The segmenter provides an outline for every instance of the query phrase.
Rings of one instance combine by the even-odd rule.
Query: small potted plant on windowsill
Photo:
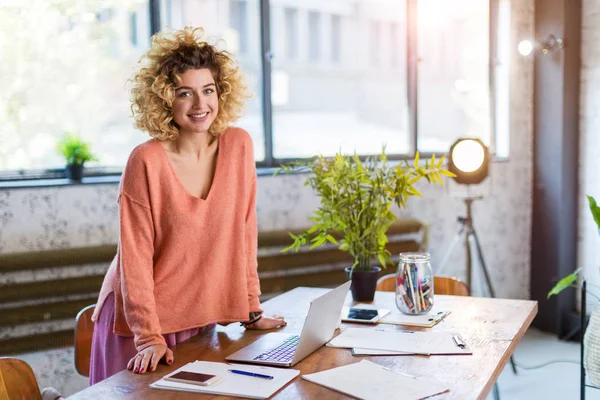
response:
[[[385,248],[388,241],[386,233],[388,229],[397,218],[391,209],[393,204],[405,209],[407,200],[411,196],[423,197],[414,185],[422,179],[435,184],[443,184],[441,175],[454,176],[451,172],[441,168],[444,157],[436,161],[435,156],[425,162],[424,167],[419,166],[419,156],[417,152],[412,168],[407,162],[391,165],[388,160],[384,148],[379,156],[367,158],[363,163],[357,155],[351,156],[339,154],[329,158],[318,156],[306,162],[292,162],[281,167],[277,172],[290,172],[295,169],[311,173],[304,185],[314,188],[320,198],[321,205],[310,219],[314,222],[313,226],[305,232],[299,235],[290,234],[293,240],[291,245],[281,251],[298,250],[302,246],[310,243],[312,248],[331,243],[338,246],[340,250],[349,252],[354,259],[354,263],[346,269],[347,277],[352,280],[351,290],[355,301],[373,301],[379,271],[392,263],[390,252]],[[340,233],[342,238],[339,243],[331,233]]]
[[[80,136],[69,132],[67,132],[59,141],[57,144],[57,150],[59,153],[66,161],[65,173],[67,178],[71,180],[81,180],[83,175],[84,164],[89,161],[97,161],[97,158],[91,153],[89,143],[85,142]]]

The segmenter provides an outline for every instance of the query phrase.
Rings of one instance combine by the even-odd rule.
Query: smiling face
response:
[[[173,104],[173,116],[174,122],[178,125],[181,134],[206,133],[217,116],[219,110],[218,97],[215,81],[210,70],[206,68],[201,69],[189,69],[180,75],[181,80],[175,91],[175,98]]]

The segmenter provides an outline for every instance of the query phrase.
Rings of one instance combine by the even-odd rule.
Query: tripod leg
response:
[[[482,249],[477,235],[475,231],[474,227],[471,227],[471,233],[475,241],[478,256],[484,275],[491,297],[494,298],[496,297],[486,265],[484,260],[483,255]]]
[[[496,382],[494,385],[493,390],[494,400],[500,400],[500,395],[498,383]]]
[[[461,241],[461,237],[464,230],[464,228],[461,224],[461,226],[458,230],[453,240],[447,250],[442,261],[438,270],[437,272],[435,273],[440,275],[444,272],[448,262],[457,244]]]
[[[474,291],[473,282],[472,257],[470,245],[470,236],[471,232],[468,230],[464,240],[465,250],[466,272],[466,282],[469,289],[470,295],[473,295]]]
[[[483,255],[482,249],[477,235],[475,231],[474,227],[471,226],[471,230],[470,232],[475,240],[476,247],[478,255],[482,269],[491,297],[494,298],[496,297],[486,265],[484,260]],[[510,360],[512,369],[514,374],[517,375],[518,371],[517,370],[516,363],[511,355]]]

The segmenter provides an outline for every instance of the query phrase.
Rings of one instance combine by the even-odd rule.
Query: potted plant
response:
[[[69,132],[67,132],[59,141],[57,144],[57,150],[66,162],[65,172],[68,179],[75,180],[81,180],[83,175],[84,164],[89,161],[97,161],[97,158],[91,153],[89,143],[85,142],[80,136]]]
[[[454,176],[452,173],[442,168],[444,157],[436,161],[435,156],[425,162],[424,167],[419,166],[419,155],[417,151],[412,167],[406,161],[393,166],[388,160],[384,148],[379,156],[367,158],[364,162],[355,154],[353,156],[338,154],[330,158],[319,156],[304,162],[293,162],[283,166],[275,173],[290,172],[295,169],[311,173],[305,184],[313,188],[320,198],[320,206],[311,218],[315,225],[300,235],[289,234],[294,242],[282,251],[299,250],[301,246],[308,244],[313,248],[329,243],[337,245],[340,250],[347,251],[354,259],[353,264],[346,268],[347,277],[352,280],[351,290],[355,301],[373,301],[376,284],[381,269],[392,263],[390,252],[385,248],[388,241],[386,232],[397,217],[392,210],[392,204],[404,209],[409,196],[422,196],[414,185],[422,179],[435,184],[443,184],[441,175]],[[333,235],[334,231],[342,235],[339,243]]]
[[[600,306],[596,306],[591,313],[583,341],[584,348],[583,363],[591,384],[596,386],[600,386]],[[581,288],[577,282],[582,271],[581,267],[574,272],[561,279],[551,290],[546,297],[549,298],[553,295],[557,295],[565,289],[570,287]],[[592,196],[587,196],[589,207],[600,234],[600,207]],[[587,292],[597,299],[599,297],[591,292]]]

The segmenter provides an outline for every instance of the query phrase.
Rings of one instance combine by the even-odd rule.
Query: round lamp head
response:
[[[518,50],[521,55],[526,56],[530,55],[532,52],[534,47],[532,42],[529,40],[522,40],[518,45]]]
[[[463,184],[477,184],[483,181],[489,175],[489,155],[488,150],[481,140],[474,138],[464,138],[458,140],[451,146],[448,157],[448,170],[456,175],[455,182]]]

